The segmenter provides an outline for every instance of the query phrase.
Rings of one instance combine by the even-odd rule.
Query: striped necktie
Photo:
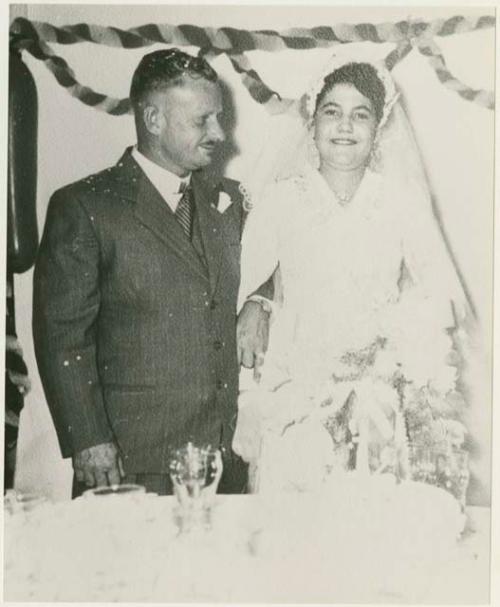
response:
[[[187,237],[191,239],[192,234],[193,212],[193,199],[192,188],[188,183],[182,182],[179,191],[182,195],[175,212],[175,215],[183,230]]]

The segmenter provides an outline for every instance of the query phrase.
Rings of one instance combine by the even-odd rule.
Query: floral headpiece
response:
[[[324,85],[325,78],[330,74],[345,65],[351,63],[366,63],[371,65],[375,70],[385,90],[385,98],[383,112],[381,119],[378,125],[378,131],[382,128],[388,119],[392,109],[399,97],[392,77],[390,73],[383,63],[379,62],[375,62],[362,58],[357,58],[345,56],[333,55],[323,68],[322,72],[318,75],[310,85],[305,95],[305,107],[309,119],[312,120],[315,110],[316,100]]]

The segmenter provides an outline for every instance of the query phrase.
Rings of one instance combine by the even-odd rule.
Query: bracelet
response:
[[[257,295],[252,295],[246,299],[246,302],[254,302],[259,304],[263,310],[265,312],[271,315],[273,311],[273,303],[269,300],[264,297]]]

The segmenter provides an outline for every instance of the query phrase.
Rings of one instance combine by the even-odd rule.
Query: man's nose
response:
[[[210,124],[208,133],[210,140],[221,142],[225,140],[225,134],[218,120],[219,119],[214,119]]]

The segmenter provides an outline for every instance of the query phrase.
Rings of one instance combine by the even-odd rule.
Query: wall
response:
[[[490,342],[492,315],[493,148],[494,138],[494,113],[467,101],[442,86],[424,58],[414,52],[395,69],[394,74],[401,89],[420,145],[449,241],[475,303],[482,324],[484,343],[478,347],[470,368],[473,398],[469,423],[484,448],[479,473],[487,482],[489,473],[490,374],[491,370]],[[25,59],[36,80],[39,97],[39,153],[38,218],[41,231],[49,196],[58,187],[116,162],[125,147],[135,142],[132,117],[112,117],[85,106],[70,96],[41,63],[25,54]],[[149,23],[193,23],[210,26],[229,26],[254,29],[302,27],[343,22],[391,22],[411,16],[429,18],[452,16],[457,11],[447,8],[363,9],[290,7],[182,6],[28,5],[25,10],[29,19],[60,25],[83,22],[128,27]],[[69,462],[61,460],[36,369],[31,336],[32,271],[16,278],[17,325],[33,384],[22,417],[17,484],[19,488],[44,490],[56,500],[68,497],[71,471]],[[74,70],[78,80],[100,92],[121,97],[126,96],[132,72],[143,53],[156,48],[126,50],[83,43],[74,45],[53,45],[55,52],[63,56]],[[265,132],[272,141],[272,118],[251,99],[225,58],[221,56],[213,63],[232,90],[235,111],[233,141],[238,152],[227,165],[227,174],[241,179],[261,148]],[[438,39],[451,71],[472,87],[492,89],[494,72],[494,29]],[[311,76],[332,52],[322,49],[309,51],[284,51],[272,54],[256,51],[249,54],[251,62],[266,82],[286,96],[295,96],[310,82]],[[374,56],[389,51],[391,45],[373,45]],[[460,9],[460,14],[485,14],[485,10]]]

